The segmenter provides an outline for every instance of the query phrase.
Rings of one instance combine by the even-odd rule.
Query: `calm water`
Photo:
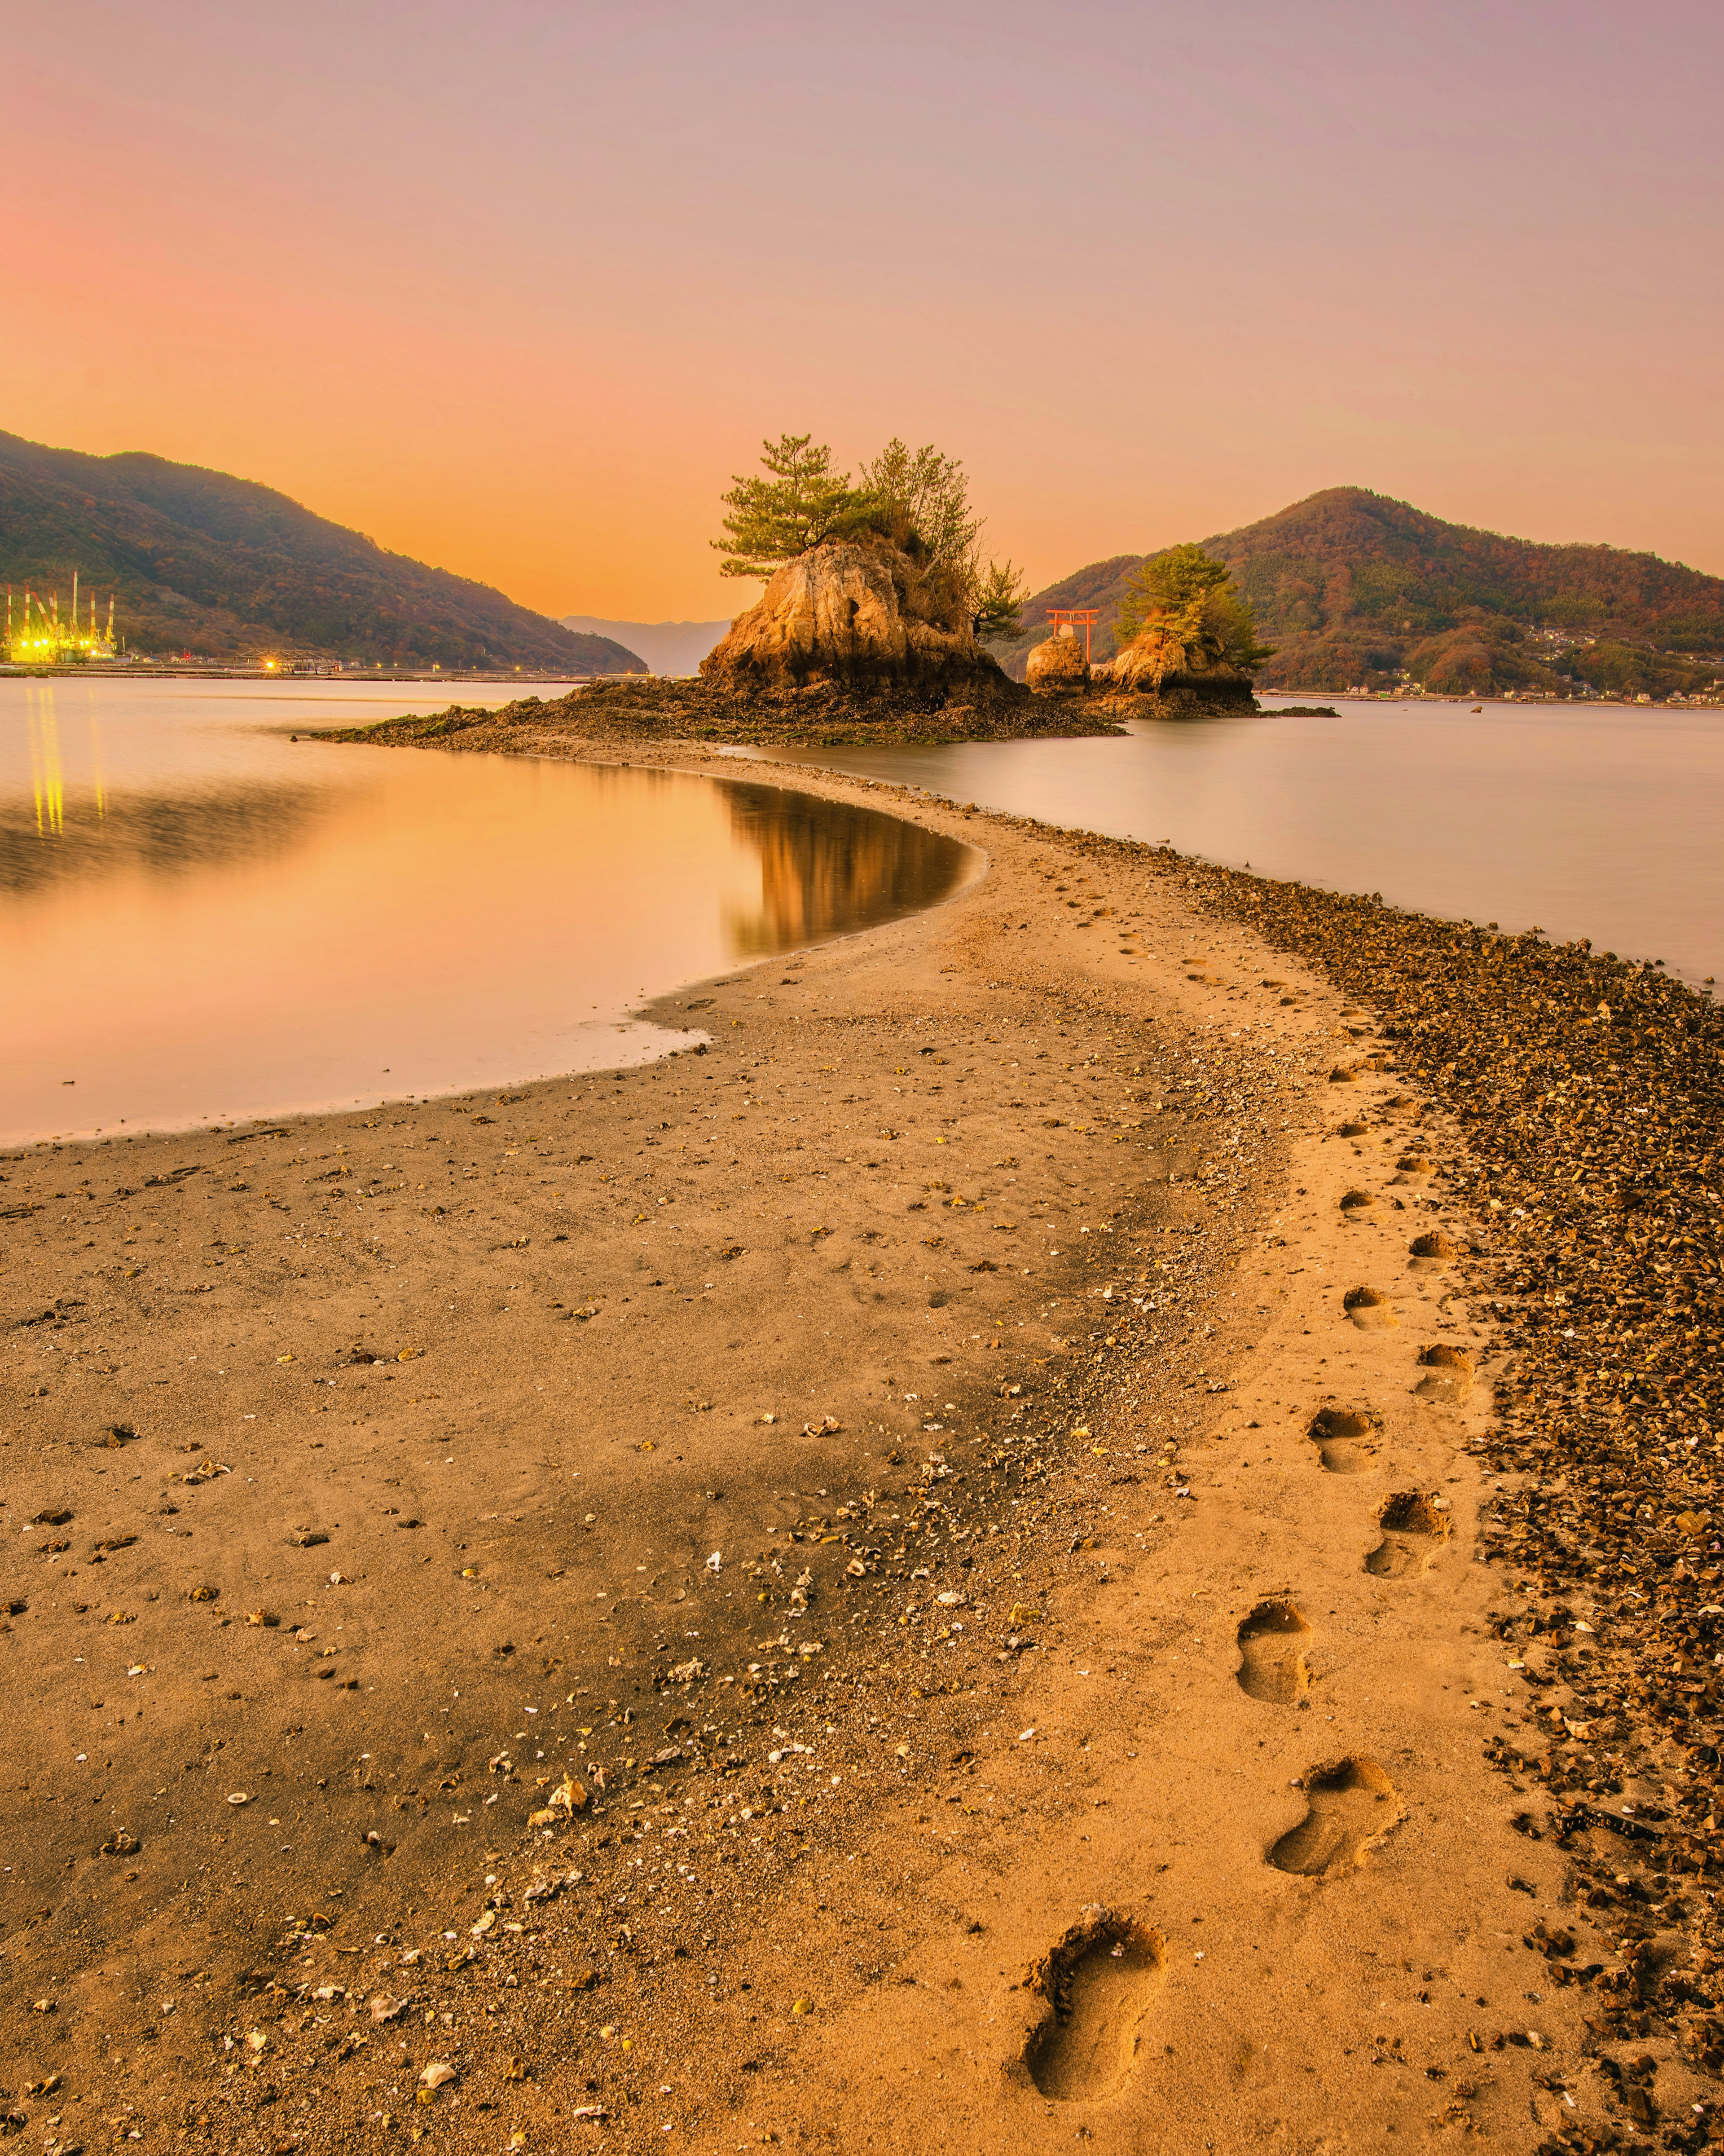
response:
[[[441,702],[438,691],[392,684],[40,681],[0,679],[0,1142],[337,1107],[640,1060],[686,1039],[629,1019],[642,999],[747,961],[849,932],[947,897],[976,871],[977,855],[895,819],[746,781],[290,741],[290,729],[352,724]],[[512,692],[461,685],[461,701],[503,702]]]
[[[1628,957],[1660,958],[1691,979],[1724,974],[1724,714],[1602,706],[1540,707],[1340,702],[1334,719],[1263,716],[1132,724],[1128,738],[967,745],[926,750],[787,752],[786,755],[1109,834],[1171,842],[1180,850],[1337,890],[1373,891],[1407,909],[1592,941]]]

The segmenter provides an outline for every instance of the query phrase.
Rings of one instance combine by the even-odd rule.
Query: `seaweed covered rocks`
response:
[[[496,710],[455,705],[439,713],[408,716],[331,734],[335,739],[506,753],[550,753],[582,744],[640,742],[825,747],[1108,735],[1121,731],[1112,716],[1082,699],[1049,703],[1004,678],[980,675],[967,682],[883,684],[865,691],[826,678],[777,684],[654,677],[613,677],[581,685],[559,698],[529,696]]]

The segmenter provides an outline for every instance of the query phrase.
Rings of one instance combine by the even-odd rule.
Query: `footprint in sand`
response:
[[[1439,1232],[1432,1231],[1416,1236],[1409,1245],[1409,1255],[1414,1270],[1439,1270],[1460,1255],[1459,1248]]]
[[[1439,1343],[1423,1348],[1419,1359],[1425,1372],[1414,1389],[1418,1397],[1456,1404],[1464,1401],[1470,1392],[1474,1373],[1472,1359],[1464,1350]]]
[[[1399,1156],[1396,1164],[1398,1171],[1393,1179],[1395,1183],[1403,1184],[1427,1181],[1434,1172],[1434,1164],[1428,1156],[1416,1152],[1410,1152]]]
[[[1416,1491],[1398,1493],[1388,1499],[1378,1517],[1385,1539],[1365,1558],[1366,1571],[1378,1577],[1397,1577],[1424,1571],[1433,1560],[1442,1541],[1451,1533],[1451,1522],[1446,1510],[1438,1510],[1438,1502]]]
[[[1376,1763],[1362,1758],[1348,1758],[1310,1770],[1304,1781],[1309,1806],[1306,1820],[1274,1844],[1267,1861],[1280,1871],[1319,1879],[1357,1866],[1405,1815],[1392,1784]]]
[[[1237,1637],[1242,1659],[1237,1681],[1249,1697],[1269,1704],[1294,1705],[1308,1686],[1309,1678],[1301,1644],[1311,1628],[1290,1601],[1273,1599],[1260,1603],[1239,1625]]]
[[[1386,1295],[1373,1287],[1362,1285],[1347,1290],[1343,1298],[1343,1309],[1354,1324],[1361,1329],[1387,1329],[1397,1327],[1398,1322]]]
[[[1347,1474],[1370,1471],[1371,1462],[1367,1455],[1375,1446],[1363,1444],[1376,1429],[1376,1419],[1366,1411],[1330,1406],[1319,1409],[1309,1426],[1308,1435],[1316,1445],[1322,1466],[1328,1472]]]
[[[1054,2101],[1090,2100],[1111,2096],[1126,2086],[1137,2061],[1142,2024],[1162,1979],[1165,1949],[1161,1936],[1133,1920],[1094,1907],[1029,1971],[1024,1987],[1047,2002],[1050,2010],[1031,2037],[1023,2060],[1039,2092]]]

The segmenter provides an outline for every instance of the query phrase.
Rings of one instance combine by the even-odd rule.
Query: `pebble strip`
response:
[[[1577,1966],[1572,1933],[1536,1926],[1553,1982],[1589,1986],[1588,2025],[1601,2040],[1670,2037],[1696,2066],[1724,2069],[1724,1938],[1716,1887],[1724,1849],[1719,1694],[1724,1686],[1724,1014],[1708,995],[1609,952],[1401,912],[1385,905],[1166,856],[1162,866],[1210,911],[1244,920],[1380,1014],[1397,1071],[1455,1118],[1469,1147],[1446,1187],[1472,1217],[1493,1224],[1484,1270],[1496,1291],[1479,1310],[1514,1352],[1486,1455],[1502,1479],[1479,1559],[1501,1568],[1505,1595],[1496,1627],[1525,1700],[1485,1746],[1518,1793],[1541,1788],[1550,1803],[1516,1823],[1567,1850],[1586,1907],[1611,1912],[1616,1959]],[[1654,2116],[1630,2075],[1623,2092],[1631,2118]],[[1700,2122],[1667,2138],[1671,2148],[1702,2145]]]

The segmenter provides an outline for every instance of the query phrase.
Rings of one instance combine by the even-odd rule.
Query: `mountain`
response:
[[[1208,553],[1227,562],[1255,608],[1262,641],[1277,648],[1259,677],[1259,687],[1317,690],[1395,687],[1406,677],[1433,691],[1667,694],[1704,690],[1719,678],[1724,647],[1724,581],[1655,557],[1599,545],[1543,545],[1450,523],[1362,488],[1327,489],[1255,523],[1201,542]],[[1034,596],[1024,610],[1031,631],[993,651],[1017,679],[1051,608],[1095,607],[1095,657],[1109,657],[1116,647],[1112,624],[1126,580],[1144,557],[1122,554],[1088,566]]]
[[[641,655],[654,673],[663,675],[693,675],[697,670],[700,660],[716,646],[731,625],[728,619],[716,622],[665,622],[654,624],[608,620],[579,615],[561,617],[562,625],[572,631],[613,639]]]
[[[115,629],[134,651],[247,660],[273,654],[447,668],[609,674],[646,670],[634,652],[604,637],[577,635],[483,585],[388,552],[260,484],[137,452],[101,457],[52,449],[0,433],[0,583],[58,591],[67,605],[75,570],[84,594],[96,594],[104,624],[109,593],[115,595]]]

